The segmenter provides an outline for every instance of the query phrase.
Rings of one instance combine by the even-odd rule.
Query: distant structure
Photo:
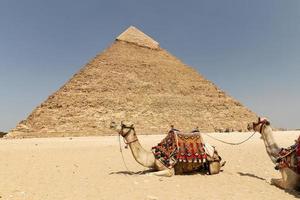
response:
[[[155,134],[167,132],[172,123],[176,128],[188,131],[198,127],[202,131],[212,132],[216,131],[235,130],[242,131],[246,130],[247,123],[257,119],[255,114],[231,97],[226,94],[192,68],[188,66],[159,46],[159,43],[136,28],[131,26],[127,30],[117,37],[114,43],[103,52],[93,59],[56,92],[50,96],[29,115],[27,119],[20,122],[15,129],[10,131],[9,136],[14,137],[39,137],[62,136],[78,136],[116,134],[111,128],[112,124],[117,125],[122,121],[127,121],[134,123],[139,134]]]

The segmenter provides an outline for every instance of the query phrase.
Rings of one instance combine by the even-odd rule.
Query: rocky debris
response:
[[[1,138],[8,134],[9,133],[0,131],[0,138]]]
[[[134,28],[130,28],[119,36],[117,40],[108,48],[89,62],[64,85],[33,111],[26,120],[22,121],[8,134],[12,137],[39,137],[62,136],[68,137],[94,135],[117,134],[115,127],[119,125],[121,121],[134,123],[138,134],[156,134],[165,133],[173,125],[183,131],[188,131],[198,127],[200,131],[211,132],[218,130],[247,130],[247,123],[257,119],[256,115],[239,102],[222,91],[214,84],[206,79],[194,69],[186,65],[168,52],[158,46],[150,48],[148,43],[156,44],[154,40]],[[132,40],[139,37],[135,44]],[[140,40],[149,41],[141,44]]]

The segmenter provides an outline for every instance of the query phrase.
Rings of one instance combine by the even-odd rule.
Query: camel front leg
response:
[[[170,168],[172,169],[166,169],[159,171],[146,174],[151,176],[153,175],[157,176],[170,177],[174,175],[175,173],[175,172],[174,168]]]
[[[285,189],[290,189],[294,190],[299,188],[300,184],[300,176],[292,170],[288,168],[284,168],[286,169],[281,170],[281,172],[283,180],[285,187]]]
[[[289,168],[285,168],[280,170],[282,177],[282,179],[271,179],[271,184],[272,184],[278,187],[286,190],[287,189],[295,189],[297,186],[298,181],[299,183],[299,176],[290,169]]]
[[[276,185],[274,186],[278,187],[282,189],[286,189],[286,185],[282,179],[276,179],[272,178],[271,181],[271,185]]]

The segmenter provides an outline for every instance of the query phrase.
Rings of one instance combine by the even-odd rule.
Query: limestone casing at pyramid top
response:
[[[150,48],[153,49],[158,49],[159,47],[159,43],[154,40],[150,37],[138,29],[132,26],[131,26],[127,29],[116,38],[116,40],[123,41],[136,44],[137,45]]]

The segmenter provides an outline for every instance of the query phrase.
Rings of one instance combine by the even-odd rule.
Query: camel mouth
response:
[[[253,131],[251,130],[258,131],[258,129],[260,126],[260,130],[264,125],[268,125],[266,126],[270,125],[270,123],[268,119],[266,118],[258,117],[258,121],[256,122],[248,123],[247,128],[248,131]],[[261,131],[261,130],[259,131],[260,133]]]
[[[121,137],[126,137],[131,131],[135,131],[134,125],[133,124],[129,126],[128,126],[122,123],[124,122],[121,122],[121,123],[121,130],[119,131],[119,135],[123,136]]]
[[[250,131],[254,130],[254,121],[253,123],[249,123],[247,126],[247,130]]]

